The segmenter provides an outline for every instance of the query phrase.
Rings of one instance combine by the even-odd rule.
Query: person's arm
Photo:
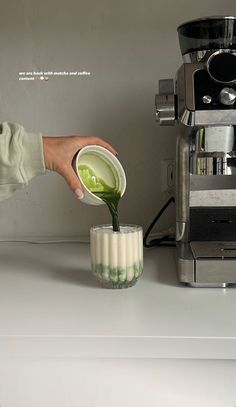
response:
[[[38,175],[44,174],[46,169],[56,171],[63,176],[73,193],[80,199],[83,197],[83,189],[78,178],[73,169],[72,162],[75,155],[83,146],[95,144],[106,148],[114,154],[117,154],[113,147],[98,137],[70,136],[51,137],[37,133],[32,133],[26,132],[23,126],[15,123],[2,122],[0,125],[0,201],[9,197],[17,190],[20,189],[25,185],[34,177]]]
[[[45,173],[45,167],[42,137],[42,133],[30,133],[25,131],[24,127],[16,123],[2,122],[0,125],[0,201],[9,197],[17,190],[20,189],[30,181],[33,177]]]

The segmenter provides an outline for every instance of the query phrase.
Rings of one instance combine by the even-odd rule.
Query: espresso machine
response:
[[[171,79],[159,80],[159,92],[156,96],[156,119],[160,125],[171,125],[178,124],[176,147],[176,181],[175,185],[177,268],[180,281],[188,285],[196,287],[225,287],[232,284],[236,284],[236,126],[236,77],[236,17],[228,16],[218,16],[198,19],[182,24],[177,28],[183,61],[177,73],[175,81]]]

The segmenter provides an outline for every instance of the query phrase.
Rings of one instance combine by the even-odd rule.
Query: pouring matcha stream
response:
[[[102,178],[97,176],[90,167],[84,164],[78,166],[79,172],[85,186],[94,194],[103,200],[107,205],[112,217],[112,221],[113,231],[120,231],[119,221],[118,216],[118,205],[121,195],[120,191],[115,188],[109,186]]]
[[[79,151],[76,157],[75,166],[75,170],[83,187],[84,195],[80,200],[86,204],[97,205],[106,204],[112,216],[112,225],[101,225],[91,227],[90,232],[90,244],[91,262],[92,270],[99,282],[106,288],[126,288],[134,285],[142,273],[143,267],[142,232],[142,227],[135,225],[119,225],[118,212],[119,199],[123,196],[126,188],[126,178],[124,170],[118,159],[110,152],[100,146],[95,145],[85,147]]]

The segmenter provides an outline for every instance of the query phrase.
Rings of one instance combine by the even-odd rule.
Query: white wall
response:
[[[179,24],[187,20],[207,15],[236,14],[235,0],[200,0],[193,2],[186,0],[122,0],[118,1],[106,0],[69,0],[65,1],[47,0],[1,0],[0,49],[0,119],[22,123],[28,130],[52,135],[65,134],[98,135],[104,138],[117,148],[126,171],[128,184],[127,192],[121,203],[120,216],[122,222],[138,223],[146,227],[164,202],[160,186],[160,159],[174,157],[175,128],[159,128],[154,120],[154,100],[158,79],[173,77],[181,61],[176,28]],[[7,201],[0,203],[0,237],[19,237],[37,235],[74,236],[87,234],[90,225],[110,221],[105,207],[96,208],[83,205],[75,199],[62,179],[56,174],[48,174],[32,181],[31,185]],[[18,81],[18,71],[49,70],[55,71],[86,70],[91,71],[91,77],[52,78],[47,81]],[[162,227],[174,221],[173,207],[162,221]]]

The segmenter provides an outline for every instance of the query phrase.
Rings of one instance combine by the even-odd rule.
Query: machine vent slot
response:
[[[214,219],[210,221],[213,223],[232,223],[232,220],[228,219]]]

